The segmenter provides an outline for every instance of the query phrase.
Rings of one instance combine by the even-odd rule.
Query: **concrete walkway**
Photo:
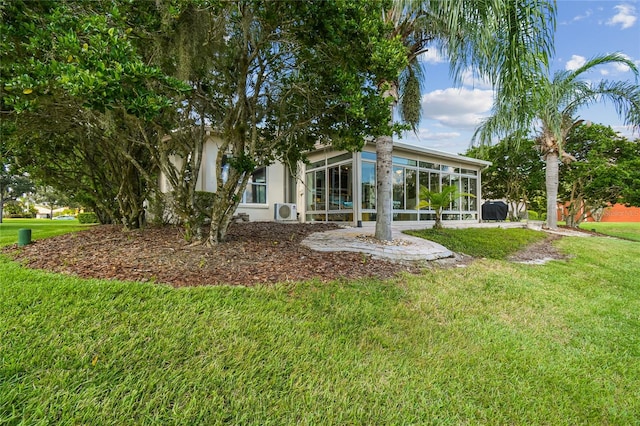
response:
[[[420,229],[424,227],[420,225],[394,225],[392,227],[393,242],[382,242],[374,239],[375,226],[371,225],[360,228],[349,227],[323,232],[317,232],[307,237],[302,244],[314,250],[321,251],[338,251],[358,252],[369,254],[376,258],[397,261],[431,261],[455,257],[454,253],[443,246],[434,242],[402,233],[403,230]],[[487,228],[526,228],[528,224],[523,222],[518,223],[508,222],[492,222],[488,223],[458,224],[445,224],[445,227],[458,228],[478,227]],[[563,235],[578,236],[588,236],[588,234],[563,229],[556,231],[545,231]],[[529,224],[530,228],[540,230],[543,228]]]

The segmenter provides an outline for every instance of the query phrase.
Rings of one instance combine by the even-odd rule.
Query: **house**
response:
[[[321,147],[308,154],[309,163],[301,166],[296,177],[282,162],[258,169],[252,174],[236,214],[247,214],[251,221],[289,220],[303,222],[337,222],[357,226],[375,223],[376,215],[375,145],[368,142],[360,152],[337,151],[330,147]],[[426,209],[418,210],[418,194],[421,185],[427,186],[430,190],[439,191],[443,185],[458,185],[461,192],[475,195],[475,197],[465,196],[454,202],[443,213],[443,220],[468,223],[479,222],[481,218],[481,172],[490,162],[395,142],[393,152],[393,222],[432,224],[435,219],[435,211]],[[204,147],[203,160],[198,180],[199,191],[216,191],[216,161],[220,140],[211,135]],[[161,181],[161,189],[168,186]]]

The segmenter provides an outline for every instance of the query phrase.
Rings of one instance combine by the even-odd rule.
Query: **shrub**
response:
[[[539,216],[537,212],[532,210],[529,210],[527,211],[528,215],[528,219],[531,220],[538,220]]]
[[[95,212],[86,212],[82,213],[79,213],[78,216],[79,223],[83,224],[98,223],[99,223],[98,217],[97,216]]]
[[[540,217],[540,220],[546,221],[547,217],[546,211],[545,213],[542,213]]]

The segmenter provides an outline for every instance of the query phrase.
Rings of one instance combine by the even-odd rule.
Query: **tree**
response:
[[[210,28],[208,32],[195,32],[206,37],[189,50],[189,45],[175,46],[179,65],[175,69],[194,89],[185,101],[183,118],[168,142],[169,149],[161,148],[156,155],[177,154],[180,158],[197,161],[201,156],[201,147],[207,128],[191,133],[185,128],[206,124],[211,134],[220,137],[216,160],[216,185],[208,207],[211,220],[208,244],[216,244],[224,240],[232,217],[241,199],[252,172],[277,160],[283,161],[294,173],[297,164],[316,143],[331,143],[340,148],[355,150],[363,146],[365,137],[386,128],[386,103],[381,99],[373,82],[373,69],[382,76],[390,68],[387,52],[371,40],[378,39],[384,28],[379,16],[382,2],[350,1],[317,2],[223,2],[206,7],[190,7],[177,17],[177,23],[184,21],[191,25],[172,29],[178,36],[172,39],[192,41],[193,28]],[[182,178],[182,170],[172,170],[166,161],[159,166],[172,182],[195,181]],[[195,189],[186,187],[182,200],[193,198]],[[187,167],[195,177],[199,166],[195,162]],[[371,49],[382,49],[373,61],[370,54]],[[171,72],[172,61],[168,61],[165,72]],[[190,206],[186,202],[184,210],[189,215]],[[195,224],[193,234],[197,237],[199,233]],[[201,57],[207,60],[192,60]]]
[[[33,191],[34,187],[29,177],[22,174],[16,173],[14,168],[4,162],[0,161],[0,223],[2,223],[3,211],[6,202],[15,202],[20,197]]]
[[[480,147],[472,147],[464,155],[489,161],[493,164],[482,171],[482,185],[484,199],[506,199],[510,207],[510,220],[517,220],[517,212],[530,209],[530,203],[537,197],[544,195],[544,177],[543,162],[538,152],[534,149],[535,141],[528,139],[507,138],[492,146]]]
[[[22,1],[0,2],[0,60],[3,82],[0,88],[1,111],[4,121],[12,123],[12,132],[3,132],[3,136],[12,138],[16,155],[22,166],[28,169],[44,183],[73,193],[95,209],[102,222],[121,222],[128,228],[140,227],[143,214],[143,202],[151,185],[155,185],[154,167],[149,161],[149,153],[129,136],[138,130],[138,120],[146,123],[155,119],[166,110],[179,107],[174,96],[190,89],[143,60],[136,50],[137,39],[131,36],[132,28],[121,13],[127,2],[106,1],[76,2]],[[149,16],[138,15],[140,27]]]
[[[543,0],[528,0],[483,2],[451,1],[426,1],[396,0],[392,8],[383,15],[389,26],[388,40],[400,40],[405,47],[406,65],[398,69],[395,78],[378,78],[377,83],[383,97],[390,99],[391,109],[387,119],[392,120],[394,103],[401,101],[400,116],[414,128],[420,120],[420,88],[419,79],[421,72],[419,57],[430,45],[445,52],[449,58],[452,74],[457,82],[463,71],[470,68],[479,75],[484,76],[497,87],[505,100],[515,101],[524,89],[526,70],[537,70],[546,64],[552,48],[552,32],[555,20],[554,2]],[[376,239],[391,240],[391,155],[393,144],[392,135],[388,133],[376,136],[377,170],[377,202]]]
[[[633,195],[638,188],[637,183],[640,179],[640,168],[638,168],[638,142],[632,142],[614,132],[610,127],[602,125],[582,125],[574,128],[569,134],[563,148],[574,160],[560,167],[559,199],[567,206],[564,218],[568,226],[576,227],[591,214],[603,210],[606,206],[622,202],[631,204],[639,202]]]
[[[449,185],[443,187],[441,191],[431,191],[425,186],[421,186],[419,195],[420,201],[418,205],[418,209],[429,208],[435,210],[435,221],[433,229],[442,229],[442,214],[444,209],[458,202],[461,197],[465,196],[476,197],[473,194],[460,192],[460,191],[457,185]]]
[[[510,100],[499,90],[492,114],[476,132],[474,139],[482,144],[490,143],[492,135],[499,134],[507,135],[515,131],[527,132],[532,128],[536,134],[536,146],[546,162],[545,176],[547,200],[547,226],[552,229],[557,228],[557,201],[560,161],[569,162],[573,159],[564,150],[564,143],[571,130],[585,121],[576,116],[580,108],[606,99],[612,102],[619,116],[623,117],[626,123],[640,128],[640,85],[623,81],[602,81],[595,84],[581,78],[584,74],[601,65],[612,63],[628,66],[637,79],[639,74],[637,66],[630,60],[621,54],[615,53],[595,57],[587,61],[580,67],[574,70],[557,71],[551,79],[546,72],[532,72],[527,77],[527,89],[522,91],[520,99]]]

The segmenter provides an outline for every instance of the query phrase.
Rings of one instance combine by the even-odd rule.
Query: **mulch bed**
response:
[[[76,275],[81,277],[155,282],[181,286],[215,285],[220,284],[248,285],[316,279],[323,281],[372,277],[383,279],[393,277],[402,271],[419,273],[418,265],[396,263],[372,258],[367,254],[346,252],[316,252],[299,243],[311,233],[338,228],[332,224],[286,224],[271,222],[234,223],[229,232],[227,242],[210,247],[185,243],[182,228],[172,226],[125,231],[120,226],[108,225],[97,226],[88,230],[35,241],[31,244],[20,248],[15,245],[4,248],[14,259],[31,268]]]

